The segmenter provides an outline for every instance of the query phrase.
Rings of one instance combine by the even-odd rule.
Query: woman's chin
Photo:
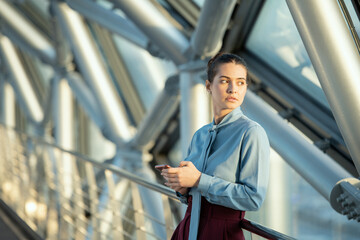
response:
[[[236,102],[228,102],[225,104],[227,108],[232,109],[234,109],[240,106],[241,105],[238,101]]]

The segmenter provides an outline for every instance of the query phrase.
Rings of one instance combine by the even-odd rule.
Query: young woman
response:
[[[260,125],[244,115],[240,107],[247,91],[248,79],[247,67],[243,59],[233,54],[217,54],[208,63],[206,87],[212,98],[214,115],[213,122],[202,127],[195,133],[190,144],[187,158],[180,163],[179,167],[163,169],[161,173],[166,180],[165,184],[176,191],[181,201],[188,204],[186,214],[173,234],[172,239],[244,239],[240,221],[244,218],[245,211],[253,211],[259,209],[264,199],[267,187],[269,171],[269,143],[266,133]]]

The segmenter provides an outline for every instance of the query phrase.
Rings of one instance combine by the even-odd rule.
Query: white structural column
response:
[[[103,114],[106,125],[106,133],[116,144],[120,145],[127,141],[131,138],[132,134],[130,131],[128,119],[123,105],[109,74],[106,69],[95,43],[91,36],[87,27],[81,16],[70,8],[66,3],[62,2],[54,3],[54,1],[52,6],[55,14],[64,32],[67,36],[81,72],[91,89],[100,107],[99,112]]]
[[[56,82],[54,83],[55,91],[53,91],[55,95],[54,104],[53,108],[55,128],[55,138],[56,144],[67,150],[74,150],[74,106],[73,95],[65,77],[59,79],[55,79]],[[59,170],[60,172],[59,177],[61,182],[60,187],[64,192],[63,193],[66,198],[70,197],[73,190],[72,174],[73,172],[73,165],[72,161],[76,161],[70,154],[64,153],[61,156],[61,161],[58,163],[60,168]]]
[[[202,57],[212,56],[217,53],[220,49],[222,45],[222,41],[225,32],[228,26],[229,21],[235,5],[237,0],[224,0],[220,1],[216,0],[207,0],[202,8],[199,20],[191,39],[191,46],[193,51],[198,55]]]
[[[358,172],[360,173],[360,128],[358,127],[360,116],[360,56],[355,43],[345,21],[337,1],[335,0],[287,0],[287,3],[316,72],[331,108],[337,123],[345,141]]]
[[[2,58],[9,73],[12,81],[11,82],[15,92],[18,99],[19,104],[32,122],[38,125],[40,125],[44,117],[43,110],[39,101],[36,96],[33,88],[28,77],[14,46],[10,40],[7,37],[0,34],[0,51]]]
[[[4,124],[4,125],[9,127],[14,128],[16,124],[15,117],[16,117],[15,112],[15,95],[12,86],[6,81],[0,77],[0,123]]]
[[[294,179],[289,176],[293,173],[289,171],[290,167],[272,148],[270,156],[271,159],[270,170],[269,188],[265,203],[266,210],[263,217],[266,219],[266,225],[283,233],[288,234],[292,234],[293,222],[294,218],[293,214],[291,196],[292,198],[292,192],[289,190],[292,186]]]
[[[44,61],[50,64],[55,63],[56,56],[56,52],[54,48],[48,39],[29,21],[17,10],[7,1],[1,0],[0,3],[0,16],[4,21],[6,23],[3,30],[13,41],[23,49],[28,51],[34,54]]]
[[[54,96],[54,104],[53,108],[54,110],[55,132],[55,136],[57,144],[67,150],[73,150],[74,140],[72,136],[74,119],[74,106],[73,95],[71,89],[68,84],[65,78],[60,79],[56,80],[55,86],[56,90],[52,92],[54,92],[56,96]]]
[[[193,135],[199,128],[211,121],[210,112],[210,103],[205,86],[201,81],[203,81],[200,77],[198,72],[187,71],[183,71],[180,75],[180,90],[181,94],[180,109],[181,118],[180,116],[180,124],[181,147],[183,159],[187,155],[187,151]]]
[[[57,144],[58,144],[62,147],[67,150],[73,150],[74,140],[72,136],[74,128],[73,123],[74,125],[74,106],[73,95],[71,89],[68,84],[66,78],[61,78],[55,83],[56,91],[54,91],[56,95],[55,97],[54,114],[55,114],[54,118],[56,127],[56,131],[55,135]]]
[[[151,1],[145,0],[113,0],[114,4],[120,8],[136,25],[140,29],[144,32],[151,42],[166,54],[171,60],[177,64],[181,64],[186,62],[185,53],[189,46],[189,42],[182,32],[179,31],[176,27],[172,25],[166,17],[155,7]]]

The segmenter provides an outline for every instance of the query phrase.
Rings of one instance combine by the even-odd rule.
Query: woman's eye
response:
[[[227,80],[220,80],[220,83],[227,83]]]
[[[239,87],[240,86],[245,84],[245,82],[241,81],[239,82],[238,83]]]

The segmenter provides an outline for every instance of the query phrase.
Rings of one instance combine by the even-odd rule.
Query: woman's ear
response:
[[[211,93],[211,87],[210,89],[211,83],[209,80],[206,80],[205,85],[206,86],[206,90],[210,93]]]

